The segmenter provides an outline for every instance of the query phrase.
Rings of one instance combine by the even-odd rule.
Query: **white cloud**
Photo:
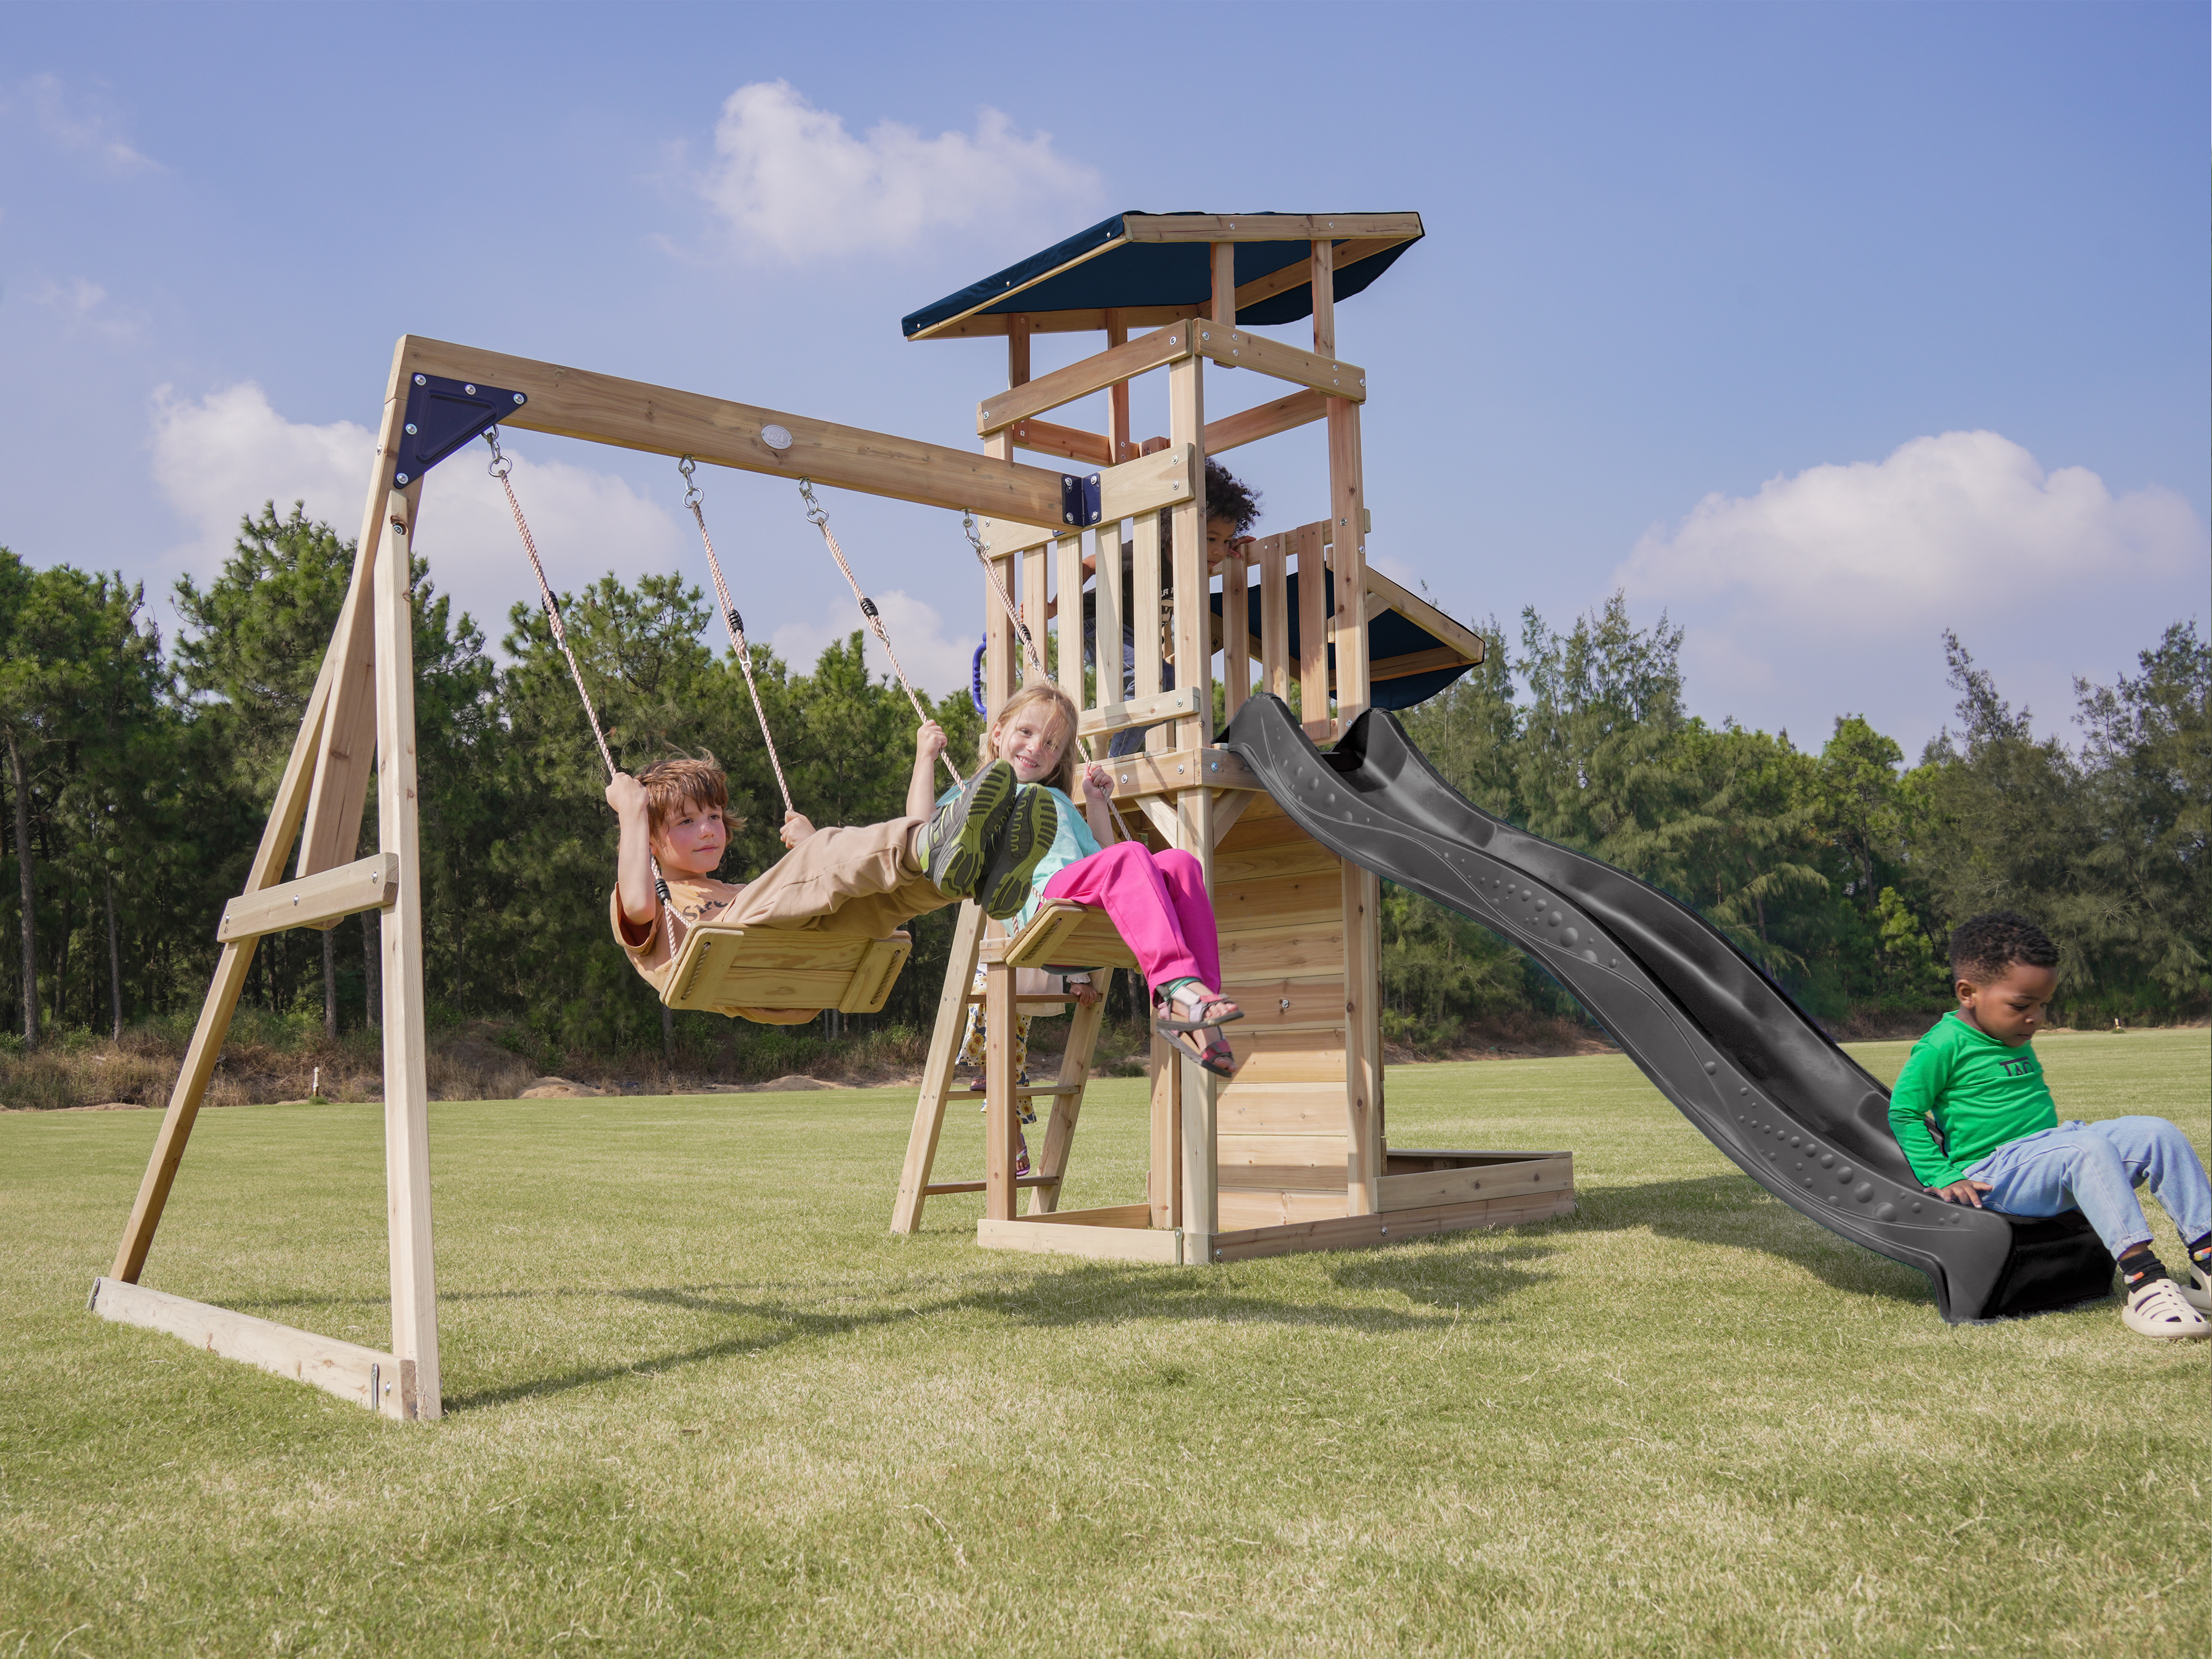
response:
[[[1820,617],[1829,627],[1887,633],[1902,617],[1963,623],[1972,610],[2013,607],[2063,581],[2124,581],[2169,574],[2203,555],[2203,536],[2185,499],[2157,485],[2115,497],[2095,473],[2077,466],[2047,473],[2027,450],[1996,433],[1978,430],[1912,439],[1882,461],[1820,465],[1766,483],[1749,499],[1709,494],[1672,532],[1647,531],[1617,576],[1633,595],[1733,594]]]
[[[141,331],[143,318],[109,305],[106,289],[80,276],[65,285],[49,280],[28,296],[32,302],[58,313],[64,334],[94,333],[113,343],[135,338]]]
[[[2115,495],[2095,472],[2075,465],[2047,471],[2025,447],[1996,433],[1973,430],[1912,439],[1881,461],[1819,465],[1769,481],[1747,498],[1709,494],[1674,527],[1647,531],[1614,574],[1641,617],[1665,607],[1689,627],[1685,649],[1692,705],[1770,726],[1784,723],[1817,744],[1834,713],[1861,708],[1911,744],[1948,714],[1938,641],[1942,628],[1955,628],[1980,659],[2054,727],[2070,706],[2066,681],[2073,672],[2103,675],[2172,618],[2203,606],[2206,532],[2185,497],[2158,485]]]
[[[981,109],[973,132],[946,131],[926,139],[916,129],[885,119],[856,139],[838,114],[817,108],[786,81],[743,85],[726,100],[715,129],[716,162],[699,184],[704,197],[727,222],[739,252],[795,263],[854,252],[902,250],[934,229],[973,229],[1020,221],[1038,206],[1062,210],[1069,199],[1094,200],[1101,183],[1094,170],[1057,152],[1048,132],[1024,136],[997,109]]]
[[[92,155],[116,174],[162,171],[161,165],[141,153],[121,135],[119,120],[89,98],[72,98],[57,76],[44,73],[23,83],[22,92],[38,130],[51,142],[66,150]]]
[[[203,578],[216,571],[233,544],[240,519],[272,500],[283,514],[295,500],[349,539],[357,533],[374,448],[372,434],[351,421],[319,426],[288,421],[271,407],[262,388],[248,381],[185,403],[162,387],[153,404],[155,481],[190,529],[190,540],[173,551],[168,564]],[[641,572],[671,569],[686,556],[688,543],[673,514],[615,476],[562,461],[532,460],[530,434],[504,436],[502,446],[514,461],[513,481],[556,592],[574,592],[611,568],[630,581]],[[495,645],[503,631],[507,608],[518,599],[536,603],[536,587],[502,493],[483,470],[484,453],[472,447],[436,467],[425,480],[416,549],[430,562],[434,586],[473,616]]]
[[[304,501],[309,517],[327,520],[349,538],[357,530],[374,441],[368,429],[350,421],[318,426],[288,422],[273,409],[260,386],[247,381],[211,393],[198,402],[180,402],[167,385],[153,398],[155,482],[191,531],[191,541],[179,551],[179,562],[198,574],[211,574],[228,553],[241,515],[257,512],[264,501]]]
[[[902,668],[917,691],[938,697],[969,685],[975,639],[948,638],[942,615],[932,605],[898,589],[872,595]],[[776,654],[797,673],[811,672],[824,648],[866,625],[848,598],[811,620],[793,620],[776,628],[769,640]],[[892,665],[871,631],[866,635],[866,659],[872,672],[889,675]]]

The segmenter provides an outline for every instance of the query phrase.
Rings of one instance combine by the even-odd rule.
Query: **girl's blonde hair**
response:
[[[1079,716],[1075,703],[1058,687],[1042,681],[1028,684],[1014,693],[993,718],[979,742],[980,758],[986,763],[995,758],[998,735],[1006,724],[1024,710],[1039,704],[1048,704],[1054,709],[1064,737],[1063,750],[1053,771],[1037,781],[1073,795],[1079,757],[1077,737]]]

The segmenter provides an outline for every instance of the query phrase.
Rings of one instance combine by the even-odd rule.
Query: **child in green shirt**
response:
[[[2212,1309],[2212,1188],[2191,1145],[2172,1122],[2148,1115],[2061,1123],[2030,1043],[2056,986],[2057,949],[2039,927],[2015,912],[1971,917],[1951,935],[1951,959],[1959,1006],[1916,1044],[1891,1096],[1890,1125],[1918,1180],[1944,1200],[2025,1216],[2049,1216],[2078,1206],[2118,1264],[2126,1297],[2121,1316],[2130,1330],[2163,1340],[2195,1340],[2212,1334],[2202,1310]],[[2150,1249],[2151,1233],[2133,1189],[2146,1181],[2175,1223],[2188,1251],[2187,1282],[2177,1285]]]

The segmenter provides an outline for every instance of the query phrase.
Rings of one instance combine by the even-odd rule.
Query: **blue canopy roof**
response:
[[[1307,271],[1311,241],[1334,232],[1334,297],[1340,301],[1364,290],[1424,234],[1418,214],[1261,215],[1152,214],[1127,210],[903,318],[902,332],[909,339],[955,331],[971,318],[1120,309],[1173,314],[1132,319],[1140,325],[1158,325],[1205,308],[1212,294],[1209,244],[1215,240],[1232,242],[1240,325],[1285,324],[1309,316],[1312,310],[1311,284]]]

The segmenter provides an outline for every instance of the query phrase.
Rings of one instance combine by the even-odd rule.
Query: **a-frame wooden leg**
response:
[[[205,1091],[234,1015],[257,940],[251,938],[223,946],[192,1040],[178,1077],[109,1277],[135,1285],[140,1277]],[[315,757],[333,684],[332,655],[328,653],[309,701],[243,890],[248,895],[274,884],[296,836],[307,805]]]
[[[980,948],[984,917],[972,899],[960,908],[932,1041],[918,1092],[916,1109],[891,1224],[894,1233],[913,1233],[920,1227],[957,1054],[965,1030],[968,1001]]]
[[[441,1415],[427,1133],[427,1024],[423,977],[416,758],[411,654],[412,605],[409,583],[411,522],[407,496],[396,489],[387,496],[391,540],[374,574],[380,843],[398,859],[398,892],[381,921],[386,1145],[393,1352],[400,1362],[403,1414],[417,1419]]]
[[[389,517],[388,489],[404,431],[410,378],[406,339],[396,349],[388,380],[380,436],[345,604],[331,646],[332,688],[301,840],[299,873],[308,876],[344,864],[353,859],[374,757],[376,735],[374,574]],[[411,524],[423,481],[419,475],[404,488]]]
[[[1035,1172],[1046,1180],[1031,1190],[1029,1214],[1049,1213],[1057,1209],[1073,1138],[1078,1124],[1105,1011],[1103,995],[1088,1006],[1079,1006],[1073,1015],[1057,1083],[1066,1092],[1054,1094],[1041,1158]]]

